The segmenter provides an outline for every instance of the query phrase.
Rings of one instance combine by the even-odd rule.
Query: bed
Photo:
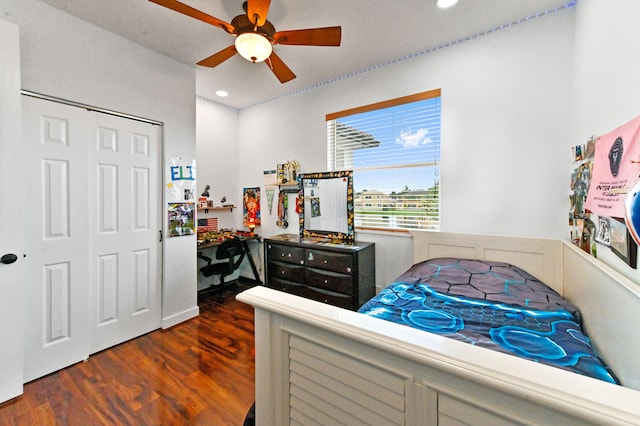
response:
[[[395,424],[414,425],[497,424],[640,424],[640,370],[634,356],[640,353],[640,340],[635,337],[640,326],[640,299],[637,285],[563,240],[424,232],[414,234],[414,268],[402,276],[389,289],[380,293],[357,313],[257,286],[238,295],[238,299],[255,307],[256,357],[256,411],[259,424],[270,425],[295,424]],[[544,311],[561,312],[552,321],[572,321],[577,324],[566,329],[583,331],[591,337],[592,359],[579,367],[573,362],[552,366],[509,354],[494,341],[478,337],[476,329],[460,331],[452,318],[445,316],[447,328],[454,325],[448,336],[422,330],[377,317],[403,315],[385,305],[384,300],[405,292],[406,299],[425,299],[410,292],[422,280],[426,259],[439,259],[437,269],[462,261],[467,269],[492,267],[511,269],[532,282],[543,281],[558,294],[541,300],[524,296],[525,307],[533,312]],[[526,315],[509,310],[519,303],[500,298],[500,314],[508,313],[508,318]],[[500,336],[512,350],[514,346],[509,334],[517,327],[508,322]],[[423,317],[413,317],[413,322],[428,328]],[[431,303],[452,302],[436,295]],[[513,288],[497,298],[510,297],[517,292]],[[438,293],[455,298],[471,295]],[[536,350],[544,352],[549,349],[539,344]]]
[[[448,337],[477,346],[510,354],[612,383],[620,384],[615,375],[596,353],[582,326],[579,309],[538,279],[519,267],[503,262],[458,258],[435,258],[416,263],[393,283],[363,305],[358,312],[378,318]]]

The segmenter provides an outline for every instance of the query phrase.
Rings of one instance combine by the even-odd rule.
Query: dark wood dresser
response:
[[[356,310],[369,299],[375,295],[375,243],[358,241],[352,242],[334,242],[318,238],[302,238],[293,234],[283,234],[264,239],[265,255],[265,286],[347,309]]]

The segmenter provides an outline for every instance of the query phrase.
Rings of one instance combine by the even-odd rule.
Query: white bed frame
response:
[[[570,244],[560,240],[445,233],[415,232],[414,236],[414,261],[449,256],[505,261],[521,267],[550,285],[582,310],[586,330],[600,354],[625,385],[618,386],[497,352],[262,287],[255,287],[238,295],[238,299],[255,307],[256,368],[256,424],[276,426],[292,424],[401,425],[501,425],[528,424],[533,425],[640,424],[640,286]]]

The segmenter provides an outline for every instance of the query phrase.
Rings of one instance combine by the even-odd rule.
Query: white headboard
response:
[[[431,258],[444,257],[455,257],[507,262],[522,268],[551,287],[559,293],[564,295],[563,281],[562,244],[561,240],[500,236],[476,234],[466,234],[439,232],[411,232],[414,239],[414,263]]]

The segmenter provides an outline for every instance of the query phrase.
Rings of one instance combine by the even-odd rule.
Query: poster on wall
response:
[[[272,214],[272,210],[274,197],[277,187],[277,172],[274,168],[274,170],[266,170],[263,172],[264,176],[264,180],[265,192],[267,196],[267,203],[269,214]]]
[[[253,187],[251,188],[244,188],[243,193],[243,224],[251,229],[252,229],[256,226],[261,224],[260,203],[260,187]]]
[[[628,265],[633,268],[636,268],[637,246],[633,240],[632,240],[624,220],[612,218],[609,223],[610,227],[610,247],[613,252]]]
[[[594,136],[589,139],[585,145],[578,145],[573,147],[573,153],[574,169],[571,176],[569,200],[570,200],[569,220],[570,234],[570,240],[581,248],[586,252],[596,256],[595,233],[596,227],[590,216],[590,212],[585,207],[587,194],[591,183],[592,171],[596,137]]]
[[[586,209],[598,215],[620,218],[624,218],[625,204],[625,198],[631,187],[637,180],[640,175],[640,115],[634,119],[609,133],[601,136],[596,140],[595,153],[591,181],[585,205]]]
[[[191,235],[195,234],[194,217],[194,203],[186,202],[180,202],[176,203],[168,203],[168,223],[169,237],[175,237]]]
[[[640,152],[640,116],[606,135],[591,137],[587,144],[573,147],[574,170],[571,179],[569,223],[572,242],[588,253],[597,257],[599,247],[606,247],[629,266],[636,269],[637,257],[637,245],[629,224],[628,212],[629,198],[634,192],[638,181]]]
[[[611,237],[610,224],[610,218],[606,217],[598,217],[598,224],[597,233],[595,238],[597,242],[606,246],[610,246]]]
[[[167,209],[168,227],[168,233],[169,237],[177,237],[191,235],[195,234],[195,228],[194,217],[196,197],[196,171],[195,160],[186,160],[179,157],[174,157],[167,160],[165,181],[166,183],[165,196],[168,203]]]
[[[186,160],[179,157],[175,157],[168,160],[166,166],[166,200],[169,202],[195,202],[196,186],[196,164],[195,160]]]

